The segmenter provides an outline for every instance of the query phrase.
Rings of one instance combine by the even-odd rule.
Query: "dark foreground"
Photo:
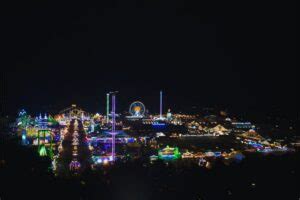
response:
[[[12,199],[111,199],[133,200],[138,199],[144,200],[151,199],[161,200],[176,199],[192,200],[197,199],[300,199],[299,176],[299,169],[296,163],[300,163],[299,153],[288,154],[279,156],[266,156],[256,155],[248,156],[242,163],[225,166],[222,162],[218,163],[211,169],[202,169],[193,164],[187,165],[183,167],[172,163],[168,166],[163,163],[147,166],[138,161],[125,164],[119,164],[112,168],[100,169],[96,172],[88,171],[80,177],[58,178],[54,176],[49,168],[50,164],[50,160],[38,157],[36,153],[31,149],[17,145],[14,141],[1,140],[0,148],[1,152],[0,185],[0,194],[1,200]]]

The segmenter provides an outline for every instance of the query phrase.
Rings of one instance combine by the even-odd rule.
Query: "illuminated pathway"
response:
[[[73,119],[65,132],[62,138],[61,144],[59,148],[59,155],[57,161],[56,170],[57,174],[69,174],[68,172],[76,173],[80,173],[85,169],[90,167],[90,152],[87,146],[86,141],[86,136],[81,120]]]

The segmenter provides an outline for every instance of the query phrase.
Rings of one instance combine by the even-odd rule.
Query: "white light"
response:
[[[109,160],[108,162],[108,159],[104,159],[103,162],[104,164],[108,164]]]

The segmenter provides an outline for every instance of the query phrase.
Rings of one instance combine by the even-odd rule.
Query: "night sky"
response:
[[[97,4],[71,2],[55,4],[54,1],[28,1],[3,7],[1,29],[1,47],[3,51],[1,61],[3,105],[5,113],[15,113],[19,108],[24,108],[34,113],[53,109],[58,111],[73,103],[92,112],[104,112],[106,91],[118,90],[118,108],[123,111],[127,109],[133,100],[142,100],[151,112],[158,112],[159,94],[160,89],[164,90],[166,107],[176,110],[184,110],[193,106],[203,107],[210,106],[218,106],[247,112],[251,110],[270,110],[276,107],[287,112],[296,112],[297,79],[296,66],[296,1],[290,4],[281,2],[263,3],[259,1],[211,3],[207,1],[169,1],[148,0],[140,1],[97,1]]]

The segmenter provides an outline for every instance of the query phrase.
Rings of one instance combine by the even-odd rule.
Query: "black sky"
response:
[[[7,5],[2,13],[2,49],[1,70],[4,76],[3,86],[4,108],[7,112],[14,112],[22,106],[34,112],[52,105],[56,109],[61,109],[73,102],[91,111],[104,111],[105,93],[111,90],[119,90],[118,100],[120,109],[127,109],[128,104],[134,100],[142,100],[153,113],[158,109],[158,91],[163,88],[167,106],[176,110],[195,105],[202,106],[219,106],[248,111],[252,109],[262,110],[276,107],[288,111],[297,111],[296,35],[296,1],[291,3],[281,2],[264,3],[260,2],[227,2],[220,3],[204,1],[146,1],[98,1],[97,4],[70,2],[57,4],[52,1],[28,1],[14,5]]]

